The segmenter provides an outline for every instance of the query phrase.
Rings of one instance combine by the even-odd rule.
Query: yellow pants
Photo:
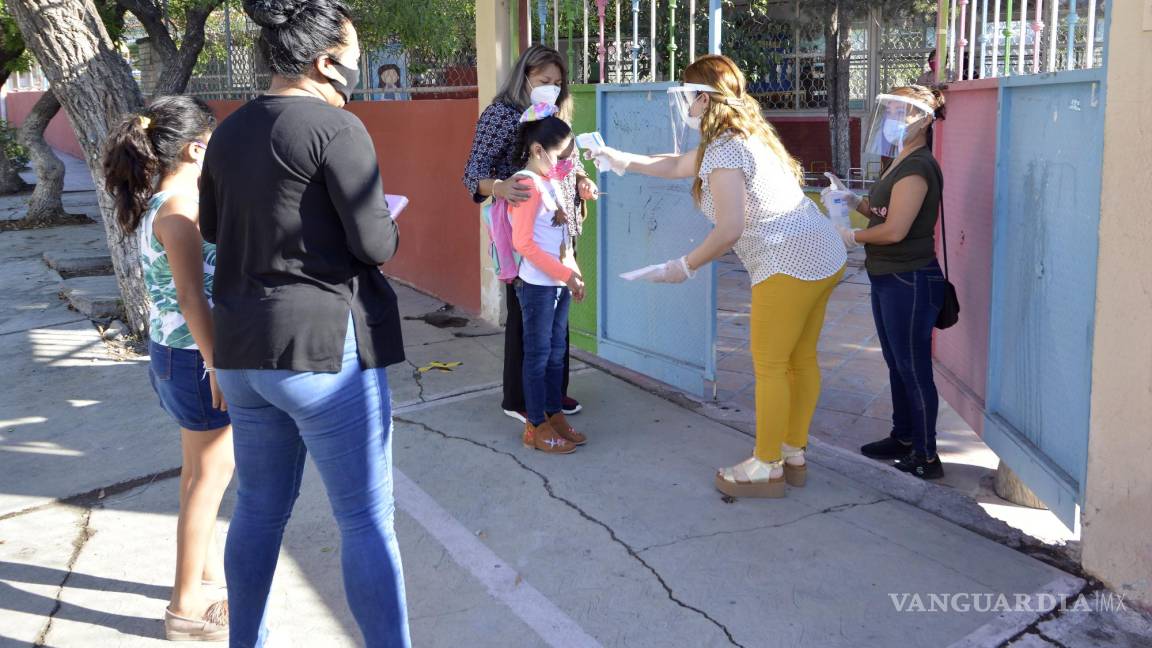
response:
[[[821,379],[817,355],[817,348],[828,302],[832,292],[844,274],[843,268],[834,275],[822,280],[808,281],[781,274],[774,275],[752,287],[751,330],[751,347],[756,379],[756,432],[755,457],[764,462],[780,461],[782,442],[798,448],[807,446],[809,427],[820,395]]]

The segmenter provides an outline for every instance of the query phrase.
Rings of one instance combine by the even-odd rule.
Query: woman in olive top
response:
[[[878,99],[867,151],[893,160],[864,200],[849,192],[838,192],[870,220],[867,230],[840,229],[849,250],[863,244],[866,251],[866,267],[871,281],[873,311],[884,357],[889,368],[893,408],[893,428],[888,438],[862,446],[862,454],[879,459],[895,459],[895,467],[924,479],[935,479],[944,475],[936,450],[936,423],[939,399],[933,377],[932,332],[945,297],[945,279],[935,253],[935,232],[942,189],[942,173],[932,153],[932,124],[944,116],[944,98],[941,92],[918,85],[898,88]]]
[[[396,296],[378,266],[394,255],[398,244],[397,228],[387,208],[372,140],[359,118],[342,109],[358,77],[359,47],[348,9],[337,0],[247,0],[245,10],[262,29],[259,46],[274,75],[269,91],[238,109],[220,125],[208,149],[201,181],[200,219],[204,238],[217,245],[214,366],[232,414],[238,495],[225,553],[231,616],[231,647],[262,646],[266,638],[262,626],[283,532],[300,488],[306,455],[312,454],[341,533],[341,560],[346,597],[368,647],[410,646],[403,579],[393,522],[390,394],[385,367],[404,359]]]

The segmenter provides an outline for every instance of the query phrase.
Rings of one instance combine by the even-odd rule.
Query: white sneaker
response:
[[[507,416],[516,420],[521,423],[527,423],[526,415],[524,413],[518,412],[511,410],[503,410],[503,413]]]

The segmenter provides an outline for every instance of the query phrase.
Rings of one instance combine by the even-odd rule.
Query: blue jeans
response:
[[[938,263],[934,261],[917,271],[877,275],[869,274],[872,286],[871,296],[873,312],[884,358],[889,369],[893,409],[892,437],[911,444],[916,453],[930,458],[936,456],[936,427],[939,399],[933,376],[932,345],[933,329],[945,296],[945,280]]]
[[[523,365],[523,387],[528,422],[535,426],[544,423],[550,415],[561,411],[564,387],[566,344],[571,293],[567,287],[541,286],[527,283],[517,279],[515,285],[522,313],[524,354]]]
[[[263,646],[266,636],[264,618],[284,530],[299,492],[306,456],[310,451],[321,476],[341,535],[341,561],[346,598],[368,647],[409,647],[410,642],[401,562],[393,525],[394,509],[391,457],[391,408],[386,369],[360,369],[353,327],[350,319],[340,373],[322,373],[275,370],[218,370],[218,379],[227,401],[232,419],[238,489],[237,502],[227,538],[225,560],[230,612],[230,645],[234,648]]]

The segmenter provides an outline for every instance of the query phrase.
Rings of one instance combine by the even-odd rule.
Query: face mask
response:
[[[685,123],[690,129],[698,131],[701,129],[701,125],[703,113],[698,116],[693,116],[689,115],[686,119]],[[688,110],[691,111],[691,107],[694,105],[701,95],[697,94],[690,105]]]
[[[576,162],[571,158],[559,160],[550,166],[548,170],[544,175],[548,178],[555,181],[562,181],[573,171]]]
[[[886,119],[883,125],[883,136],[891,143],[897,145],[902,145],[904,134],[906,130],[906,124],[902,121],[894,119]]]
[[[531,104],[544,103],[555,106],[562,89],[556,85],[542,85],[535,88],[531,91]]]
[[[359,82],[359,72],[358,68],[345,66],[334,57],[330,55],[328,56],[330,63],[345,80],[337,80],[327,76],[327,79],[332,86],[343,98],[346,103],[351,99],[351,92],[355,89]]]

